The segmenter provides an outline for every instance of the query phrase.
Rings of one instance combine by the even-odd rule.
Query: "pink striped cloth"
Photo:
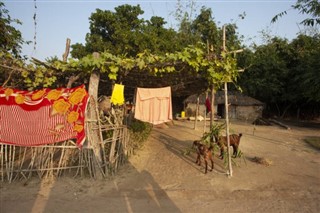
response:
[[[85,112],[88,100],[88,94],[83,85],[72,89],[61,88],[53,90],[49,89],[44,89],[32,92],[16,90],[8,88],[0,88],[0,143],[11,144],[21,146],[34,146],[55,143],[74,138],[78,146],[81,146],[85,139],[85,130],[84,126]]]
[[[160,124],[172,120],[172,112],[171,91],[171,87],[164,87],[162,88],[137,88],[136,96],[135,111],[135,118],[142,121],[148,122],[154,124]]]

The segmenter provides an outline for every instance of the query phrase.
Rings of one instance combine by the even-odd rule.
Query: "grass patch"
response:
[[[320,150],[320,137],[308,137],[304,139],[305,142],[314,148],[318,150]]]

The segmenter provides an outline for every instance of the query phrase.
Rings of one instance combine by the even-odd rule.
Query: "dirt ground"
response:
[[[233,177],[226,176],[226,169],[222,160],[215,156],[215,170],[204,175],[204,168],[195,164],[196,154],[183,155],[190,148],[193,140],[201,138],[203,131],[203,122],[198,122],[197,131],[193,129],[194,123],[190,121],[174,121],[174,125],[165,126],[161,128],[155,127],[143,148],[130,158],[129,163],[121,168],[117,175],[106,180],[76,179],[63,177],[56,180],[45,180],[33,179],[27,182],[1,183],[0,192],[0,213],[29,212],[154,212],[264,212],[288,213],[293,212],[320,212],[320,152],[312,148],[302,141],[305,136],[320,136],[320,128],[315,127],[291,126],[291,130],[287,130],[278,126],[254,126],[250,124],[238,122],[231,122],[231,132],[244,134],[241,140],[240,148],[245,157],[236,159],[237,165],[233,165]],[[254,162],[255,157],[264,158],[270,165]]]

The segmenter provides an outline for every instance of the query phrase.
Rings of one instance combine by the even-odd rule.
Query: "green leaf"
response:
[[[141,71],[145,66],[145,64],[144,60],[138,59],[137,61],[137,65]]]
[[[116,80],[117,78],[117,74],[115,73],[109,73],[108,76],[110,80]]]
[[[109,68],[112,74],[113,73],[117,73],[119,71],[119,67],[114,65],[110,65]]]

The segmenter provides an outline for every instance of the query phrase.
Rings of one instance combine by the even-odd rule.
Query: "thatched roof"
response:
[[[232,105],[249,106],[255,105],[256,106],[263,105],[265,104],[258,100],[248,96],[238,91],[228,91],[228,103]],[[224,104],[225,102],[225,98],[224,91],[217,91],[215,95],[215,105],[220,104]],[[190,103],[197,103],[197,94],[194,94],[185,99],[184,102],[185,104]],[[205,104],[206,99],[205,94],[201,94],[199,97],[199,103],[201,104]],[[207,95],[209,96],[212,94],[210,93]]]

